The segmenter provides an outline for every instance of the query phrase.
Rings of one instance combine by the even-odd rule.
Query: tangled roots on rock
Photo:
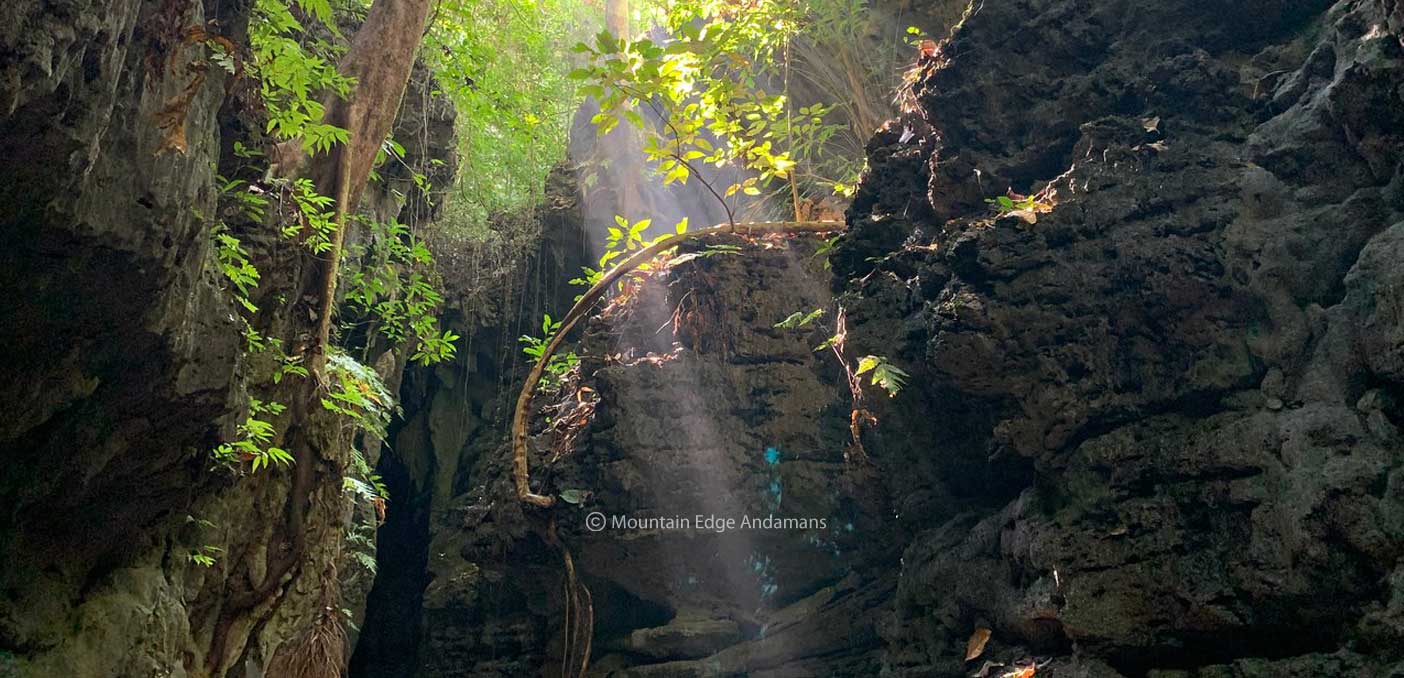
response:
[[[320,600],[315,621],[305,632],[280,646],[268,668],[267,675],[282,678],[341,678],[346,666],[347,637],[340,617],[339,588],[335,563],[329,565],[323,573]]]

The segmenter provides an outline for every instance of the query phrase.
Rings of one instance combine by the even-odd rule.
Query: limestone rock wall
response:
[[[1144,4],[1049,2],[983,3],[906,93],[907,114],[881,131],[869,146],[870,166],[834,261],[859,345],[878,346],[896,335],[933,412],[967,411],[984,424],[941,441],[878,447],[878,463],[906,471],[919,458],[982,457],[1027,476],[1018,484],[942,474],[895,481],[904,488],[961,480],[1002,504],[994,508],[959,503],[923,513],[930,526],[907,546],[892,619],[884,629],[890,675],[955,675],[980,665],[962,663],[968,638],[980,626],[994,631],[983,659],[1005,662],[1053,656],[1052,675],[1385,675],[1398,669],[1402,454],[1397,303],[1399,230],[1404,208],[1403,136],[1404,16],[1392,2],[1272,2],[1210,8],[1194,2]],[[1016,216],[996,219],[984,199],[1054,188],[1053,209],[1031,224]]]
[[[232,438],[262,367],[246,357],[241,325],[214,256],[211,230],[218,206],[216,174],[235,175],[229,145],[249,132],[247,113],[220,68],[210,68],[184,116],[184,149],[173,149],[156,116],[184,91],[204,57],[203,49],[184,40],[188,26],[207,26],[237,42],[243,40],[251,2],[180,0],[36,0],[0,6],[0,280],[6,299],[0,306],[0,392],[9,404],[0,432],[0,676],[259,676],[281,646],[305,631],[326,604],[325,590],[338,590],[336,602],[357,617],[369,585],[372,542],[351,543],[346,534],[376,521],[370,505],[343,491],[339,474],[351,444],[347,427],[313,423],[316,447],[330,451],[317,461],[325,479],[308,502],[308,549],[301,571],[266,604],[231,612],[229,599],[262,581],[269,554],[288,548],[281,530],[291,474],[276,470],[239,478],[212,466],[210,449]],[[309,326],[305,306],[276,300],[301,273],[300,258],[245,224],[241,234],[263,276],[259,330],[280,337]],[[436,135],[453,113],[435,107],[410,118],[434,120]],[[371,200],[380,212],[406,209],[380,194]],[[203,551],[216,559],[209,568],[190,559]]]

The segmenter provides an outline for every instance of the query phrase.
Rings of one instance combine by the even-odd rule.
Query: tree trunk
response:
[[[606,29],[617,38],[627,40],[631,38],[630,31],[629,4],[628,0],[606,0]]]
[[[308,418],[318,398],[325,365],[336,292],[340,256],[349,214],[353,213],[365,188],[379,148],[392,130],[423,34],[431,0],[376,0],[338,68],[341,74],[357,79],[355,88],[346,99],[334,98],[327,102],[324,119],[348,130],[348,142],[334,147],[330,153],[309,159],[306,172],[321,194],[334,196],[337,226],[332,249],[316,263],[312,287],[319,299],[318,333],[308,351],[308,370],[313,374],[292,403],[293,416],[287,434],[295,461],[294,481],[287,500],[286,520],[282,534],[289,546],[284,554],[270,547],[262,583],[241,594],[233,593],[215,626],[207,662],[207,673],[220,676],[242,649],[243,643],[229,644],[234,621],[256,609],[298,575],[306,548],[306,505],[321,479],[317,471],[318,453],[312,441]],[[282,602],[280,598],[265,615]]]
[[[333,97],[327,104],[325,118],[348,130],[348,142],[334,147],[330,154],[313,159],[308,173],[321,194],[335,196],[338,227],[326,259],[320,262],[319,284],[313,287],[320,295],[319,326],[310,357],[312,371],[319,375],[324,364],[335,300],[338,268],[347,216],[354,212],[366,185],[379,149],[392,130],[423,34],[431,0],[376,0],[338,67],[340,74],[357,79],[354,91],[345,99]]]

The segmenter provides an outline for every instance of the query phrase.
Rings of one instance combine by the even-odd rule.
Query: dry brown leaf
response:
[[[980,656],[983,652],[991,636],[991,630],[984,627],[978,627],[972,634],[967,643],[967,649],[964,661],[970,661]]]
[[[1017,209],[1005,213],[1003,216],[1020,219],[1028,224],[1036,224],[1038,219],[1036,212],[1031,209]]]
[[[1148,118],[1142,120],[1143,129],[1148,133],[1157,131],[1159,125],[1161,120],[1159,116]]]

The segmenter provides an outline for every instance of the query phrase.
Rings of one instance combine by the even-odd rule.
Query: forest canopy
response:
[[[433,77],[411,85],[405,96],[447,96],[455,106],[458,171],[451,184],[432,188],[449,198],[446,226],[482,236],[490,214],[523,209],[539,200],[548,169],[563,160],[578,108],[588,95],[616,104],[616,118],[637,116],[651,99],[671,92],[679,106],[669,113],[674,121],[724,135],[737,132],[762,138],[750,151],[776,136],[767,152],[804,158],[796,173],[805,192],[847,191],[856,177],[864,138],[891,113],[891,97],[913,52],[907,45],[922,37],[899,15],[890,17],[864,0],[757,0],[743,3],[713,0],[441,0],[432,4],[418,55]],[[282,138],[302,137],[314,153],[342,139],[334,125],[322,120],[317,92],[347,93],[351,83],[333,66],[372,2],[367,0],[258,0],[252,30],[255,64],[270,114],[269,129]],[[610,82],[630,86],[621,100],[601,90]],[[607,46],[602,38],[621,33],[635,41]],[[392,139],[386,149],[402,148],[414,139]],[[588,67],[615,68],[580,75]],[[703,159],[718,160],[705,145]],[[770,166],[784,175],[789,165]],[[661,173],[675,170],[665,162]]]

